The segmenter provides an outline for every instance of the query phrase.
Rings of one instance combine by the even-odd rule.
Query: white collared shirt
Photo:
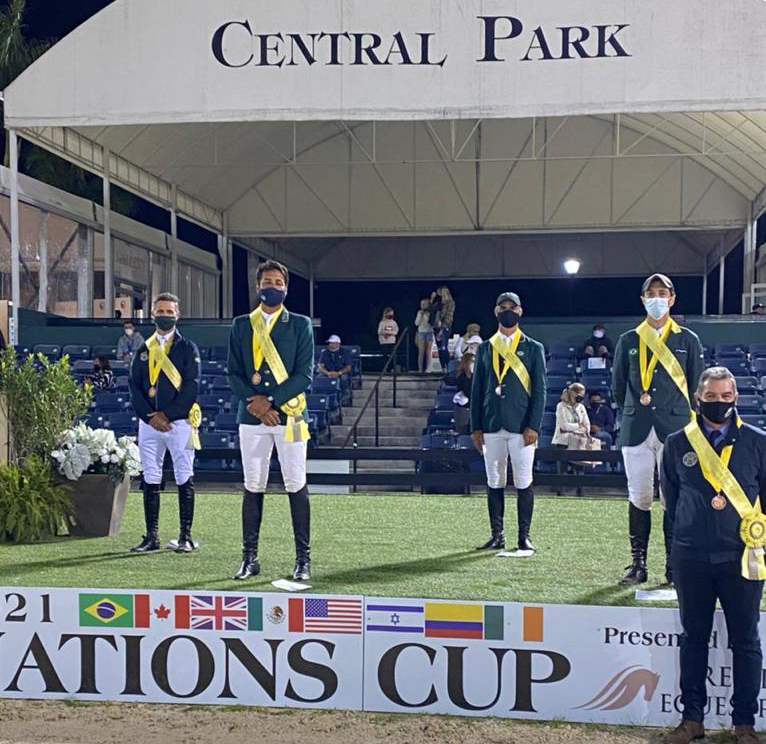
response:
[[[158,330],[156,336],[156,337],[161,349],[164,351],[165,344],[172,339],[175,333],[175,328],[165,335],[161,335]]]
[[[508,345],[510,345],[516,337],[520,332],[518,328],[510,335],[506,335],[501,332],[500,331],[499,335],[502,341]]]

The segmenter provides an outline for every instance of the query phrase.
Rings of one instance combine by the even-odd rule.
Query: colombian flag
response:
[[[425,637],[437,638],[503,640],[504,636],[504,608],[500,606],[491,606],[443,603],[425,603]]]

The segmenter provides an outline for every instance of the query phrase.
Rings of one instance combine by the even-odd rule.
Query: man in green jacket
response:
[[[534,455],[544,413],[546,389],[544,346],[522,333],[518,326],[523,311],[519,295],[510,291],[498,296],[494,312],[498,320],[498,332],[489,340],[480,345],[476,356],[470,401],[472,438],[475,446],[484,456],[488,485],[487,493],[491,538],[478,549],[504,549],[504,491],[507,481],[507,462],[510,455],[514,485],[517,491],[518,550],[535,550],[529,536],[534,506],[533,479]]]
[[[256,279],[261,303],[252,313],[234,319],[229,338],[228,378],[233,391],[239,398],[237,418],[245,484],[242,512],[243,532],[243,558],[235,579],[246,579],[259,573],[258,546],[264,499],[273,447],[277,448],[282,475],[289,497],[296,552],[296,560],[293,576],[297,581],[310,579],[310,511],[306,479],[306,460],[308,433],[305,392],[312,383],[314,356],[313,333],[310,318],[288,312],[283,304],[287,294],[289,277],[287,268],[275,261],[266,261],[259,266]]]
[[[620,441],[628,484],[629,500],[629,536],[633,561],[620,585],[627,586],[647,582],[647,555],[651,524],[651,509],[654,493],[655,473],[661,462],[663,444],[668,435],[685,427],[691,419],[689,391],[695,391],[704,367],[704,351],[699,339],[693,332],[676,324],[669,314],[677,298],[672,281],[664,274],[654,274],[644,281],[641,297],[647,316],[643,323],[620,337],[615,351],[612,377],[613,397],[622,414]],[[666,518],[663,522],[667,560],[672,538],[672,527]],[[668,584],[672,584],[670,565],[666,559],[666,577]],[[659,356],[652,350],[651,345],[657,345]]]

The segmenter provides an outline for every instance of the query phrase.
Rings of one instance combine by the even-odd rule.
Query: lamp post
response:
[[[572,258],[564,261],[563,266],[565,272],[570,278],[568,293],[569,316],[571,317],[573,313],[573,285],[575,276],[578,274],[581,264],[579,260]]]

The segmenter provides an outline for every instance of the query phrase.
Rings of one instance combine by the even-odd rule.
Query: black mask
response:
[[[156,327],[162,332],[166,332],[170,330],[176,325],[177,319],[175,316],[156,316],[154,320]]]
[[[713,423],[718,424],[723,424],[732,417],[734,410],[734,403],[730,402],[712,401],[698,401],[699,412],[707,419]]]
[[[578,396],[575,396],[575,400],[577,403],[581,403],[584,399],[584,396],[580,395],[576,395]]]
[[[506,328],[513,328],[517,326],[519,322],[519,315],[512,310],[505,310],[498,313],[497,318],[501,325]]]

